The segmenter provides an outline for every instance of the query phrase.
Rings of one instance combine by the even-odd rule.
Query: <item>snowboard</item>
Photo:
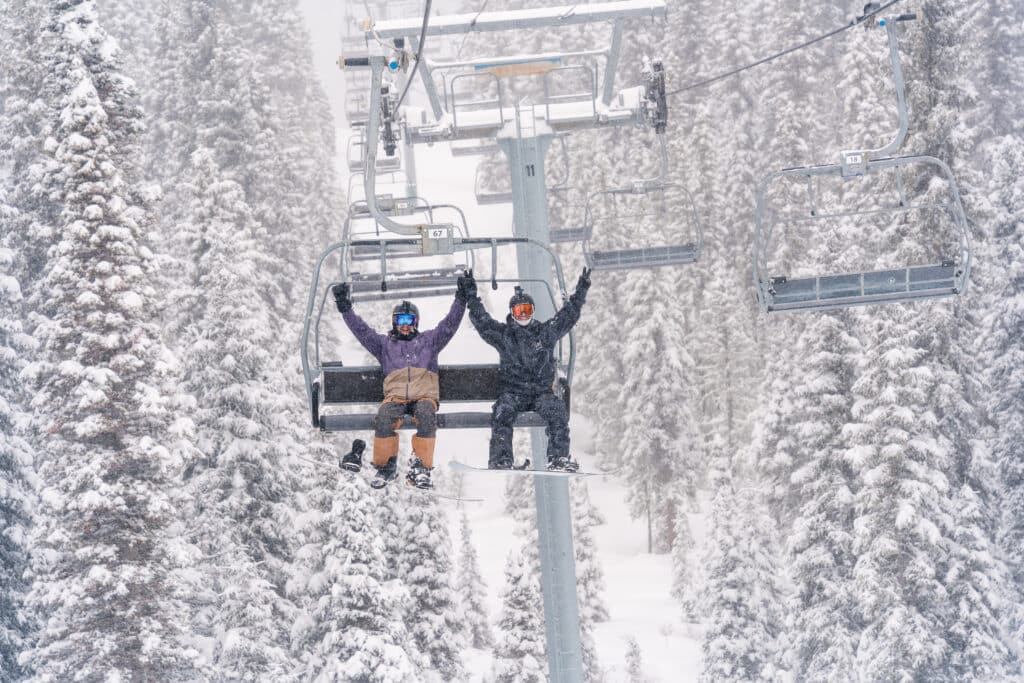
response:
[[[599,477],[615,474],[616,471],[600,472],[596,472],[578,471],[574,472],[566,471],[553,471],[529,469],[529,460],[527,460],[523,466],[510,469],[491,469],[484,467],[476,467],[465,464],[458,461],[449,461],[449,467],[456,472],[483,472],[503,474],[547,476],[556,477]]]

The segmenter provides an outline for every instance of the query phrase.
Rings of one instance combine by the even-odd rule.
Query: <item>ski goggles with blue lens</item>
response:
[[[416,315],[409,313],[400,313],[393,316],[393,321],[395,326],[414,326],[416,323]]]

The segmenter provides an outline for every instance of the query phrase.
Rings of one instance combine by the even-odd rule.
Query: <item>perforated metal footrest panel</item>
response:
[[[962,272],[957,265],[946,262],[941,264],[911,267],[887,270],[792,279],[777,277],[768,282],[767,311],[788,311],[809,310],[844,307],[884,302],[896,302],[955,295],[960,292]]]
[[[680,264],[688,264],[696,262],[699,255],[695,244],[673,245],[609,251],[594,251],[589,254],[588,262],[594,270],[607,270],[656,267]]]

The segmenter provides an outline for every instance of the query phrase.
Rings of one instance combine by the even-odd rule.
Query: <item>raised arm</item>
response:
[[[438,352],[446,346],[455,334],[463,318],[466,308],[466,304],[464,299],[457,295],[454,300],[448,313],[435,329],[434,349]]]
[[[487,312],[478,294],[476,284],[471,270],[458,279],[459,295],[466,300],[469,310],[471,322],[484,341],[494,346],[500,343],[504,325],[490,316]]]
[[[567,334],[580,318],[581,310],[591,283],[590,278],[590,268],[584,268],[574,292],[566,303],[548,323],[554,341]]]
[[[335,299],[336,305],[346,324],[360,343],[380,362],[385,336],[377,333],[359,316],[354,312],[350,292],[350,286],[346,283],[334,284],[332,289]]]

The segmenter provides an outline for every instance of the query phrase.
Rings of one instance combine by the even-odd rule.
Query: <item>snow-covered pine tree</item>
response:
[[[722,457],[712,465],[712,483],[715,487],[705,563],[707,578],[701,598],[701,606],[707,627],[702,645],[703,659],[700,680],[718,683],[733,681],[772,680],[777,664],[778,650],[776,640],[779,629],[779,592],[776,586],[778,571],[772,553],[776,540],[764,508],[750,490],[738,491],[734,488],[728,462]]]
[[[934,435],[935,416],[928,402],[934,380],[923,360],[927,353],[921,347],[920,332],[912,311],[895,305],[873,315],[864,370],[854,385],[853,423],[847,428],[851,452],[848,457],[862,484],[856,495],[854,594],[865,623],[856,654],[858,675],[868,679],[920,678],[943,681],[951,647],[943,635],[949,596],[941,582],[942,538],[952,525],[948,475],[952,463],[949,448]]]
[[[506,561],[505,586],[502,591],[503,605],[497,626],[499,634],[495,648],[491,674],[495,683],[545,683],[547,679],[547,668],[545,634],[542,599],[538,580],[529,558],[531,543],[528,539],[522,551],[511,551]]]
[[[437,672],[443,681],[458,681],[466,677],[461,654],[467,648],[463,630],[458,618],[458,601],[452,586],[453,573],[452,546],[448,530],[448,520],[438,498],[416,491],[405,491],[406,496],[404,517],[399,535],[401,552],[398,558],[398,577],[409,593],[409,599],[403,607],[411,648],[423,659],[424,666]]]
[[[604,582],[604,572],[597,549],[593,528],[605,522],[600,510],[591,500],[585,479],[577,479],[570,482],[573,518],[572,522],[576,565],[577,593],[579,597],[581,620],[592,624],[607,621],[609,617],[607,605],[602,594],[605,589]]]
[[[694,495],[700,470],[699,446],[691,408],[696,398],[689,389],[693,386],[693,360],[677,342],[683,338],[681,317],[674,315],[675,304],[660,291],[661,276],[649,271],[638,271],[630,276],[630,288],[626,295],[626,308],[635,318],[635,324],[625,325],[630,332],[621,339],[625,367],[632,368],[623,385],[622,410],[623,430],[619,440],[624,479],[628,486],[627,500],[634,518],[645,517],[648,531],[648,547],[653,552],[668,552],[674,539],[674,519],[685,512]],[[686,492],[691,500],[679,499],[675,494]],[[670,409],[665,405],[667,397],[671,397]]]
[[[643,673],[642,664],[642,654],[639,644],[634,636],[628,636],[626,639],[627,643],[626,660],[627,674],[629,683],[646,683],[647,679]]]
[[[169,578],[173,563],[164,533],[175,513],[168,499],[170,459],[164,443],[169,417],[160,392],[157,359],[163,354],[153,317],[152,256],[145,243],[149,220],[131,163],[142,121],[133,84],[121,74],[116,47],[98,24],[93,2],[51,2],[42,40],[48,74],[43,93],[58,115],[48,122],[52,135],[44,148],[51,159],[44,185],[58,190],[54,198],[62,207],[56,243],[50,249],[40,290],[39,358],[24,371],[34,387],[35,422],[47,448],[38,454],[43,503],[33,541],[35,546],[28,609],[42,618],[39,639],[19,661],[39,679],[66,679],[85,672],[112,678],[137,677],[165,680],[192,680],[196,676],[190,661],[195,654],[185,643],[184,609]]]
[[[423,680],[407,650],[408,636],[400,614],[409,595],[386,582],[385,550],[373,501],[364,482],[347,475],[336,477],[321,473],[322,484],[311,493],[310,511],[300,517],[299,533],[303,542],[296,554],[296,571],[290,589],[307,599],[306,613],[295,625],[294,657],[307,667],[299,679],[322,681],[370,681],[378,683],[404,683]]]
[[[28,316],[38,304],[35,294],[48,247],[52,244],[61,209],[58,189],[45,184],[53,181],[53,173],[46,174],[45,169],[54,162],[43,149],[55,116],[51,110],[56,104],[44,98],[44,81],[47,76],[43,26],[49,18],[45,0],[28,0],[10,6],[0,16],[0,54],[4,54],[4,68],[0,83],[0,141],[0,163],[7,171],[0,176],[0,183],[5,189],[6,201],[17,211],[3,216],[5,246],[13,250],[15,259],[11,274],[20,281]]]
[[[28,586],[24,577],[28,564],[28,549],[26,544],[34,506],[32,486],[32,448],[22,434],[27,418],[23,411],[26,401],[19,375],[33,346],[33,340],[23,332],[21,290],[18,281],[10,275],[15,258],[13,251],[3,246],[0,240],[0,680],[19,680],[23,672],[18,663],[18,656],[33,638],[33,621],[21,609]],[[7,229],[16,214],[15,208],[6,205],[0,193],[0,239],[6,236]]]
[[[506,485],[506,513],[512,518],[515,537],[522,540],[520,547],[510,551],[506,564],[504,585],[501,591],[502,605],[497,626],[498,637],[493,649],[494,661],[492,672],[496,680],[518,683],[547,680],[546,637],[542,591],[534,482],[532,477],[510,476]],[[526,430],[518,430],[513,439],[514,449],[520,459],[529,451],[529,436]]]
[[[602,595],[604,588],[604,573],[595,543],[593,528],[598,523],[600,513],[591,502],[586,482],[581,479],[570,482],[570,490],[577,593],[584,674],[585,680],[597,682],[603,680],[603,674],[594,637],[594,630],[597,623],[605,621],[609,618],[607,606]]]
[[[684,621],[689,622],[699,621],[697,601],[697,591],[700,579],[699,566],[695,559],[697,546],[693,537],[687,515],[681,514],[675,518],[675,527],[676,531],[671,553],[672,573],[672,580],[671,595],[679,601],[682,616]]]
[[[808,324],[797,342],[794,357],[801,359],[807,380],[795,386],[789,429],[794,436],[794,466],[780,485],[789,492],[784,498],[793,502],[787,542],[794,592],[789,601],[788,627],[791,671],[798,679],[816,680],[854,671],[854,655],[863,625],[856,602],[852,599],[853,549],[853,502],[858,483],[845,459],[844,440],[840,431],[850,420],[849,396],[860,348],[848,329],[852,317],[843,313],[822,315]]]
[[[290,561],[288,490],[273,453],[269,414],[277,410],[285,395],[274,383],[270,353],[274,328],[265,308],[257,304],[261,297],[253,276],[268,260],[255,237],[254,221],[238,184],[223,178],[210,153],[204,150],[193,154],[192,219],[181,231],[190,240],[192,297],[183,298],[187,322],[181,327],[183,388],[197,398],[194,412],[196,459],[186,465],[186,479],[193,495],[197,542],[208,558],[203,569],[219,587],[217,601],[197,613],[204,622],[196,628],[217,641],[213,659],[220,671],[248,671],[281,676],[287,671],[288,625],[293,618],[293,604],[282,595],[287,566]],[[233,559],[229,567],[217,559],[222,553]]]
[[[977,255],[986,289],[983,355],[988,393],[987,406],[992,427],[992,458],[998,465],[1002,485],[999,545],[1011,575],[1005,590],[1005,621],[1015,662],[1007,674],[1019,673],[1024,654],[1024,372],[1024,201],[1024,141],[1021,124],[1024,105],[1013,93],[1024,84],[1024,8],[1013,2],[995,0],[982,5],[983,14],[976,19],[970,54],[979,62],[974,75],[981,98],[974,113],[984,112],[979,121],[972,118],[972,131],[986,136],[978,141],[972,165],[979,177],[978,192],[967,198],[967,211],[977,225],[985,227],[983,251]],[[972,273],[972,288],[977,291],[979,278]]]
[[[455,592],[461,602],[460,615],[464,629],[464,635],[468,644],[473,648],[484,649],[491,647],[494,643],[494,636],[488,620],[488,614],[485,602],[486,594],[486,583],[481,574],[477,551],[472,538],[472,534],[467,515],[463,512],[460,523],[460,550],[455,585]]]
[[[984,300],[972,291],[954,301],[952,315],[933,320],[935,331],[928,339],[938,383],[933,401],[940,434],[951,444],[954,456],[952,473],[954,526],[949,543],[944,582],[957,609],[946,636],[952,646],[951,675],[958,680],[991,680],[1003,678],[1021,665],[1002,629],[1005,607],[991,587],[1006,583],[1006,567],[998,554],[996,541],[999,511],[998,466],[982,436],[982,412],[987,392],[977,358],[976,341],[983,327],[977,307]],[[929,141],[929,148],[948,160],[955,173],[965,178],[960,189],[973,205],[973,195],[987,191],[973,148],[988,136],[978,126],[978,116],[960,116],[960,112],[977,110],[984,99],[975,85],[987,66],[974,55],[965,61],[962,47],[969,41],[978,41],[981,7],[942,3],[924,11],[920,36],[927,47],[918,48],[927,56],[922,65],[928,77],[930,107],[922,122],[922,137]],[[921,108],[913,92],[910,106]]]
[[[1024,642],[1024,590],[1024,344],[1024,200],[1024,143],[1018,135],[1006,135],[992,146],[992,191],[990,195],[993,206],[992,252],[998,259],[999,275],[985,335],[987,356],[990,360],[987,370],[991,395],[989,401],[990,416],[995,428],[993,457],[999,465],[1003,488],[1000,545],[1012,576],[1007,599],[1009,628],[1017,643]]]

